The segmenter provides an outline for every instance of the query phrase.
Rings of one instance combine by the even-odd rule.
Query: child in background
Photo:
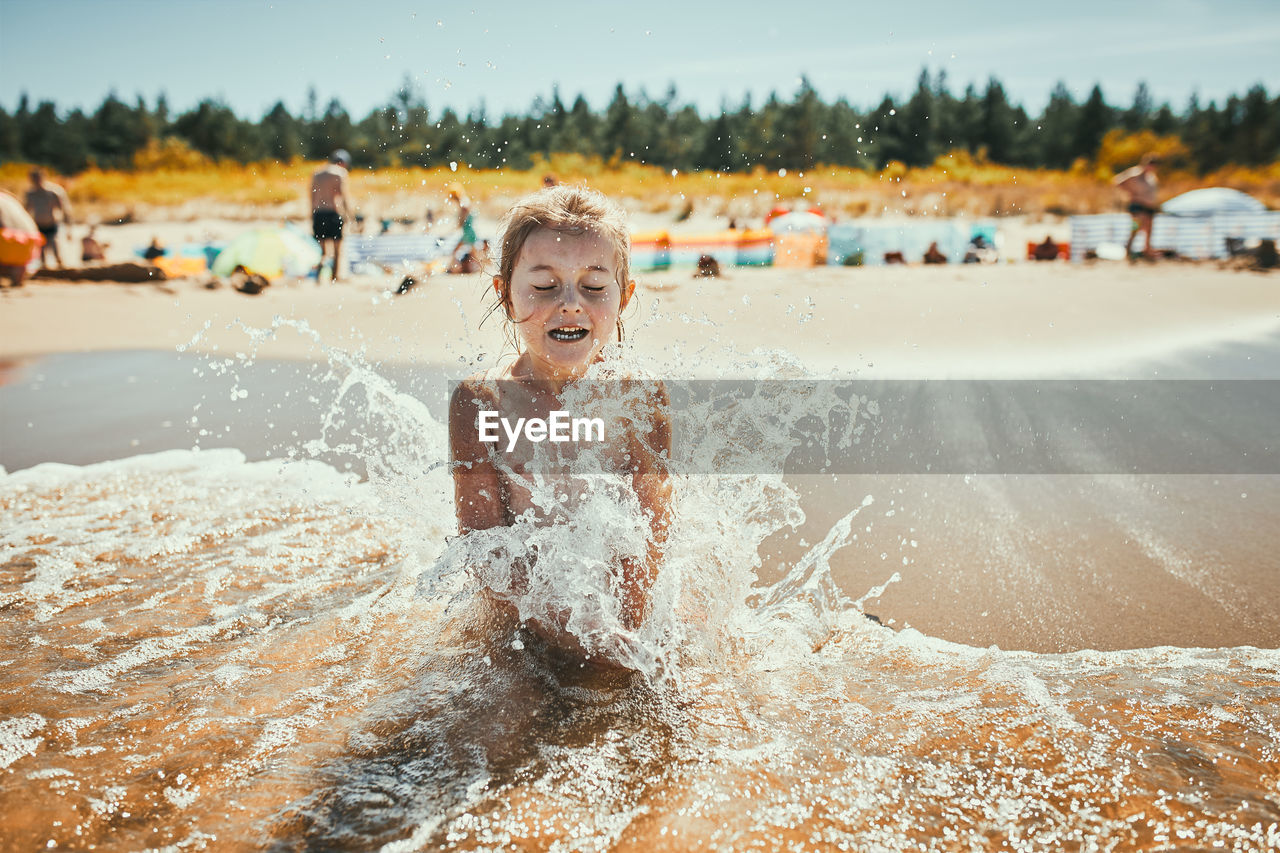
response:
[[[104,260],[107,244],[103,244],[98,241],[95,236],[96,226],[90,226],[86,234],[82,239],[82,262],[85,263]]]
[[[451,398],[449,419],[456,508],[460,533],[512,525],[528,512],[541,524],[554,523],[547,506],[538,506],[529,472],[537,449],[548,451],[549,445],[481,441],[481,414],[492,411],[513,423],[519,418],[547,418],[552,411],[566,410],[565,393],[573,393],[587,370],[605,357],[605,347],[622,335],[621,313],[632,297],[636,283],[629,278],[630,237],[623,210],[600,194],[580,187],[558,186],[542,190],[518,203],[510,212],[501,245],[500,268],[492,281],[496,304],[518,335],[520,352],[513,364],[462,383]],[[626,418],[627,428],[604,436],[601,446],[592,449],[632,488],[650,527],[646,554],[621,558],[612,592],[617,601],[619,621],[631,631],[643,624],[666,537],[670,488],[665,465],[670,446],[670,430],[665,411],[665,393],[647,393],[635,417]],[[555,617],[529,622],[529,627],[557,646],[583,651]],[[551,470],[557,489],[569,490],[569,470]],[[489,590],[490,599],[509,612],[513,606]],[[523,582],[516,576],[509,587],[519,592]]]

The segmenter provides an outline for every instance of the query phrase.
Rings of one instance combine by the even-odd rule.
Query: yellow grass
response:
[[[1067,171],[1014,168],[988,163],[965,152],[952,152],[925,168],[911,169],[895,161],[878,173],[840,167],[820,167],[808,173],[756,170],[749,174],[681,173],[630,163],[608,163],[575,155],[556,155],[526,171],[401,168],[354,172],[352,184],[362,210],[370,217],[422,218],[429,206],[440,211],[450,184],[460,184],[481,211],[497,215],[516,197],[537,188],[548,171],[566,182],[583,181],[609,195],[628,199],[644,211],[676,213],[688,207],[719,216],[760,217],[777,202],[809,201],[840,217],[888,214],[932,216],[1063,215],[1119,210],[1120,201],[1109,180],[1117,166],[1132,163],[1143,150],[1160,150],[1167,158],[1160,175],[1164,198],[1201,186],[1230,186],[1252,194],[1271,207],[1280,207],[1280,162],[1261,168],[1230,167],[1203,178],[1177,169],[1181,153],[1166,140],[1109,136],[1096,163],[1080,162]],[[187,219],[213,215],[236,217],[301,217],[307,213],[305,191],[316,163],[283,164],[271,161],[245,165],[212,162],[180,144],[140,151],[133,172],[91,169],[76,176],[50,176],[66,188],[79,219]],[[27,164],[0,164],[0,188],[20,195],[27,183]]]

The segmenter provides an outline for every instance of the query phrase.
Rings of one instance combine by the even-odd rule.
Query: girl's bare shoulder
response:
[[[469,408],[478,408],[486,405],[493,406],[498,405],[500,383],[511,381],[510,366],[503,366],[489,369],[472,375],[458,382],[451,395],[450,406],[451,414]]]

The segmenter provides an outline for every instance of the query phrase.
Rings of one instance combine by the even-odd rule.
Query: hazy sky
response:
[[[617,81],[658,98],[674,81],[681,100],[711,112],[725,99],[735,107],[749,91],[758,104],[771,90],[788,99],[805,73],[826,100],[845,95],[856,107],[873,106],[885,92],[909,95],[922,66],[945,69],[953,92],[996,75],[1014,100],[1039,111],[1055,81],[1062,80],[1082,99],[1097,81],[1111,103],[1129,104],[1140,79],[1180,111],[1193,91],[1205,102],[1262,82],[1273,96],[1280,87],[1280,5],[1276,0],[1153,0],[1149,2],[999,3],[979,1],[862,3],[851,0],[721,4],[646,0],[628,2],[444,3],[413,0],[372,0],[368,3],[278,0],[0,0],[0,105],[12,111],[23,91],[35,102],[51,98],[62,108],[95,108],[110,89],[126,100],[166,93],[172,110],[186,110],[204,96],[220,97],[242,116],[257,118],[278,99],[299,112],[314,85],[322,107],[334,96],[357,118],[388,101],[408,73],[434,108],[449,105],[464,112],[484,101],[490,115],[526,110],[536,95],[548,96],[557,82],[566,104],[580,91],[597,108],[606,104]]]

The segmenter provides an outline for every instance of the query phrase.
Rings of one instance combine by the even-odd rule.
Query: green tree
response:
[[[203,99],[193,109],[179,116],[174,122],[173,127],[175,134],[182,138],[194,149],[216,160],[228,159],[245,162],[258,158],[259,154],[255,128],[248,126],[223,103],[210,99]]]
[[[0,106],[0,164],[21,159],[21,147],[19,125],[16,117],[9,114],[4,108]]]
[[[1231,152],[1232,161],[1252,165],[1261,165],[1273,162],[1280,156],[1280,141],[1275,134],[1276,122],[1264,87],[1259,83],[1249,89],[1239,105],[1239,119],[1233,135],[1235,139]]]
[[[290,163],[304,154],[303,140],[304,129],[301,121],[292,116],[282,101],[277,101],[263,117],[260,123],[261,134],[266,150],[267,155],[282,163]]]
[[[980,118],[981,135],[979,144],[986,150],[988,158],[997,163],[1011,163],[1015,161],[1015,143],[1018,131],[1018,116],[1008,101],[1002,85],[996,78],[991,77],[982,99]]]
[[[935,98],[927,67],[920,72],[916,90],[902,110],[898,136],[903,162],[913,166],[925,166],[931,164],[940,152],[934,136]]]
[[[1082,157],[1091,160],[1096,156],[1103,137],[1114,125],[1114,110],[1107,105],[1099,86],[1095,85],[1080,110],[1072,145],[1074,157]]]
[[[802,76],[799,87],[791,103],[782,108],[782,122],[784,129],[781,135],[781,162],[789,168],[801,170],[812,170],[816,164],[821,133],[822,115],[822,101],[806,76]]]
[[[1073,137],[1082,111],[1063,82],[1058,81],[1039,120],[1037,134],[1038,163],[1051,168],[1062,169],[1070,167],[1076,156]]]
[[[629,101],[621,83],[617,83],[614,94],[606,110],[601,135],[601,150],[605,158],[628,158],[634,151],[634,147],[638,134],[639,112]]]
[[[871,159],[862,153],[863,144],[857,140],[862,136],[862,126],[863,117],[842,97],[828,110],[825,116],[819,158],[820,163],[870,169],[872,165]]]
[[[92,157],[104,168],[126,168],[132,165],[134,154],[144,146],[151,137],[148,112],[141,100],[136,109],[132,109],[117,98],[113,92],[108,94],[92,117],[89,144]]]
[[[1132,105],[1120,115],[1120,124],[1126,131],[1133,133],[1148,127],[1154,107],[1154,103],[1146,82],[1139,82],[1137,87]]]
[[[83,114],[79,110],[74,111],[64,120],[59,118],[55,104],[50,101],[41,101],[33,112],[26,116],[19,129],[22,157],[31,162],[49,166],[62,173],[75,173],[87,168],[91,161],[87,140],[89,136],[89,126]],[[20,103],[19,116],[26,104]]]
[[[730,126],[730,120],[723,109],[720,114],[714,119],[703,138],[702,146],[696,159],[697,168],[720,172],[734,171],[735,163]]]

